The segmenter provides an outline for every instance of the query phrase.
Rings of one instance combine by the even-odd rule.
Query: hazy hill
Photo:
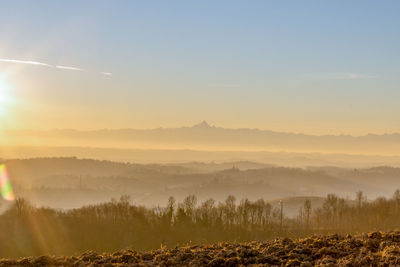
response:
[[[118,148],[80,147],[20,146],[15,147],[11,146],[0,146],[0,157],[5,159],[16,158],[60,157],[74,157],[123,162],[140,163],[172,163],[176,165],[180,165],[184,164],[198,170],[203,168],[206,161],[208,165],[216,164],[214,170],[221,170],[222,167],[233,167],[228,165],[222,166],[227,162],[241,162],[241,166],[245,166],[244,162],[250,161],[259,163],[254,163],[248,168],[258,168],[254,165],[261,163],[265,166],[275,165],[296,167],[317,166],[334,166],[350,168],[362,168],[385,165],[396,166],[400,166],[400,156],[385,156],[350,154],[303,153],[285,152],[255,151],[218,151],[204,150],[174,149],[140,149]]]
[[[207,172],[220,171],[228,169],[233,167],[241,170],[256,169],[260,169],[274,166],[271,164],[267,164],[248,161],[238,161],[224,162],[218,163],[213,161],[211,162],[186,162],[180,163],[168,164],[168,166],[178,166],[188,168],[194,170],[198,172]]]
[[[58,208],[73,208],[88,204],[102,202],[128,194],[133,202],[150,206],[155,205],[164,205],[169,197],[173,196],[179,201],[190,194],[195,194],[200,201],[210,198],[223,202],[228,195],[235,195],[238,199],[247,198],[254,200],[261,198],[266,199],[276,199],[306,196],[324,197],[329,193],[335,193],[343,197],[353,198],[356,191],[363,190],[368,197],[391,196],[396,188],[400,187],[400,168],[381,167],[362,169],[347,169],[328,167],[312,168],[306,169],[271,166],[248,162],[244,163],[235,162],[219,164],[213,163],[198,163],[166,165],[158,164],[137,164],[70,158],[40,158],[21,160],[5,160],[6,165],[17,196],[25,197],[39,205],[47,205]],[[230,168],[221,170],[225,165]]]

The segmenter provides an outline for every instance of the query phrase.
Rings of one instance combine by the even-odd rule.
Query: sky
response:
[[[339,1],[264,1],[209,0],[155,1],[151,0],[135,1],[50,1],[2,1],[0,21],[0,129],[99,129],[176,127],[192,125],[204,120],[214,125],[230,128],[254,128],[310,134],[348,134],[387,133],[400,132],[400,1],[343,0]]]

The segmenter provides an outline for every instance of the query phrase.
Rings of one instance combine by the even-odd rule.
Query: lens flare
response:
[[[0,164],[0,192],[4,200],[11,201],[15,200],[15,196],[13,191],[12,186],[7,173],[6,167],[4,164]]]

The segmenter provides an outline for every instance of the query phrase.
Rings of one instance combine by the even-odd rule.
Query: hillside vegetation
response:
[[[110,252],[127,248],[138,250],[149,250],[163,247],[170,248],[180,245],[192,244],[201,245],[211,244],[224,241],[235,242],[263,241],[281,237],[295,238],[308,236],[312,234],[343,233],[353,233],[375,230],[386,230],[395,229],[399,226],[400,214],[400,191],[396,191],[391,199],[381,198],[368,202],[360,191],[354,201],[348,201],[333,194],[328,195],[320,208],[314,208],[310,199],[305,199],[295,218],[285,216],[279,206],[275,207],[262,199],[255,201],[244,199],[238,201],[232,196],[227,197],[222,203],[211,199],[198,203],[195,195],[188,195],[180,204],[171,196],[163,207],[148,208],[131,204],[128,196],[123,196],[120,200],[63,211],[46,208],[36,208],[23,199],[17,199],[0,217],[0,227],[8,231],[0,231],[0,239],[8,241],[0,244],[0,257],[18,257],[32,255],[70,255],[91,250],[99,252]]]

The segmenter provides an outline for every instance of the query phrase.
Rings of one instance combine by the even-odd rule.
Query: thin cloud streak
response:
[[[87,71],[84,69],[76,67],[64,66],[57,65],[59,66],[55,66],[55,68],[60,69],[66,70],[81,71]]]
[[[17,59],[0,59],[0,62],[11,63],[22,64],[33,65],[40,66],[51,67],[55,67],[49,64],[35,61],[15,60]]]
[[[342,79],[351,79],[349,80],[356,79],[372,79],[377,78],[377,76],[368,74],[351,73],[347,73]]]
[[[379,78],[377,75],[361,73],[313,73],[311,74],[307,74],[302,76],[303,79],[310,80],[354,80],[371,79],[375,79]]]
[[[0,62],[16,64],[23,64],[27,65],[40,66],[45,67],[58,69],[65,70],[75,71],[86,72],[87,70],[82,68],[70,66],[57,65],[53,65],[46,63],[36,61],[20,60],[14,59],[10,59],[0,58]],[[112,73],[108,72],[100,72],[100,74],[108,76],[112,76]]]

